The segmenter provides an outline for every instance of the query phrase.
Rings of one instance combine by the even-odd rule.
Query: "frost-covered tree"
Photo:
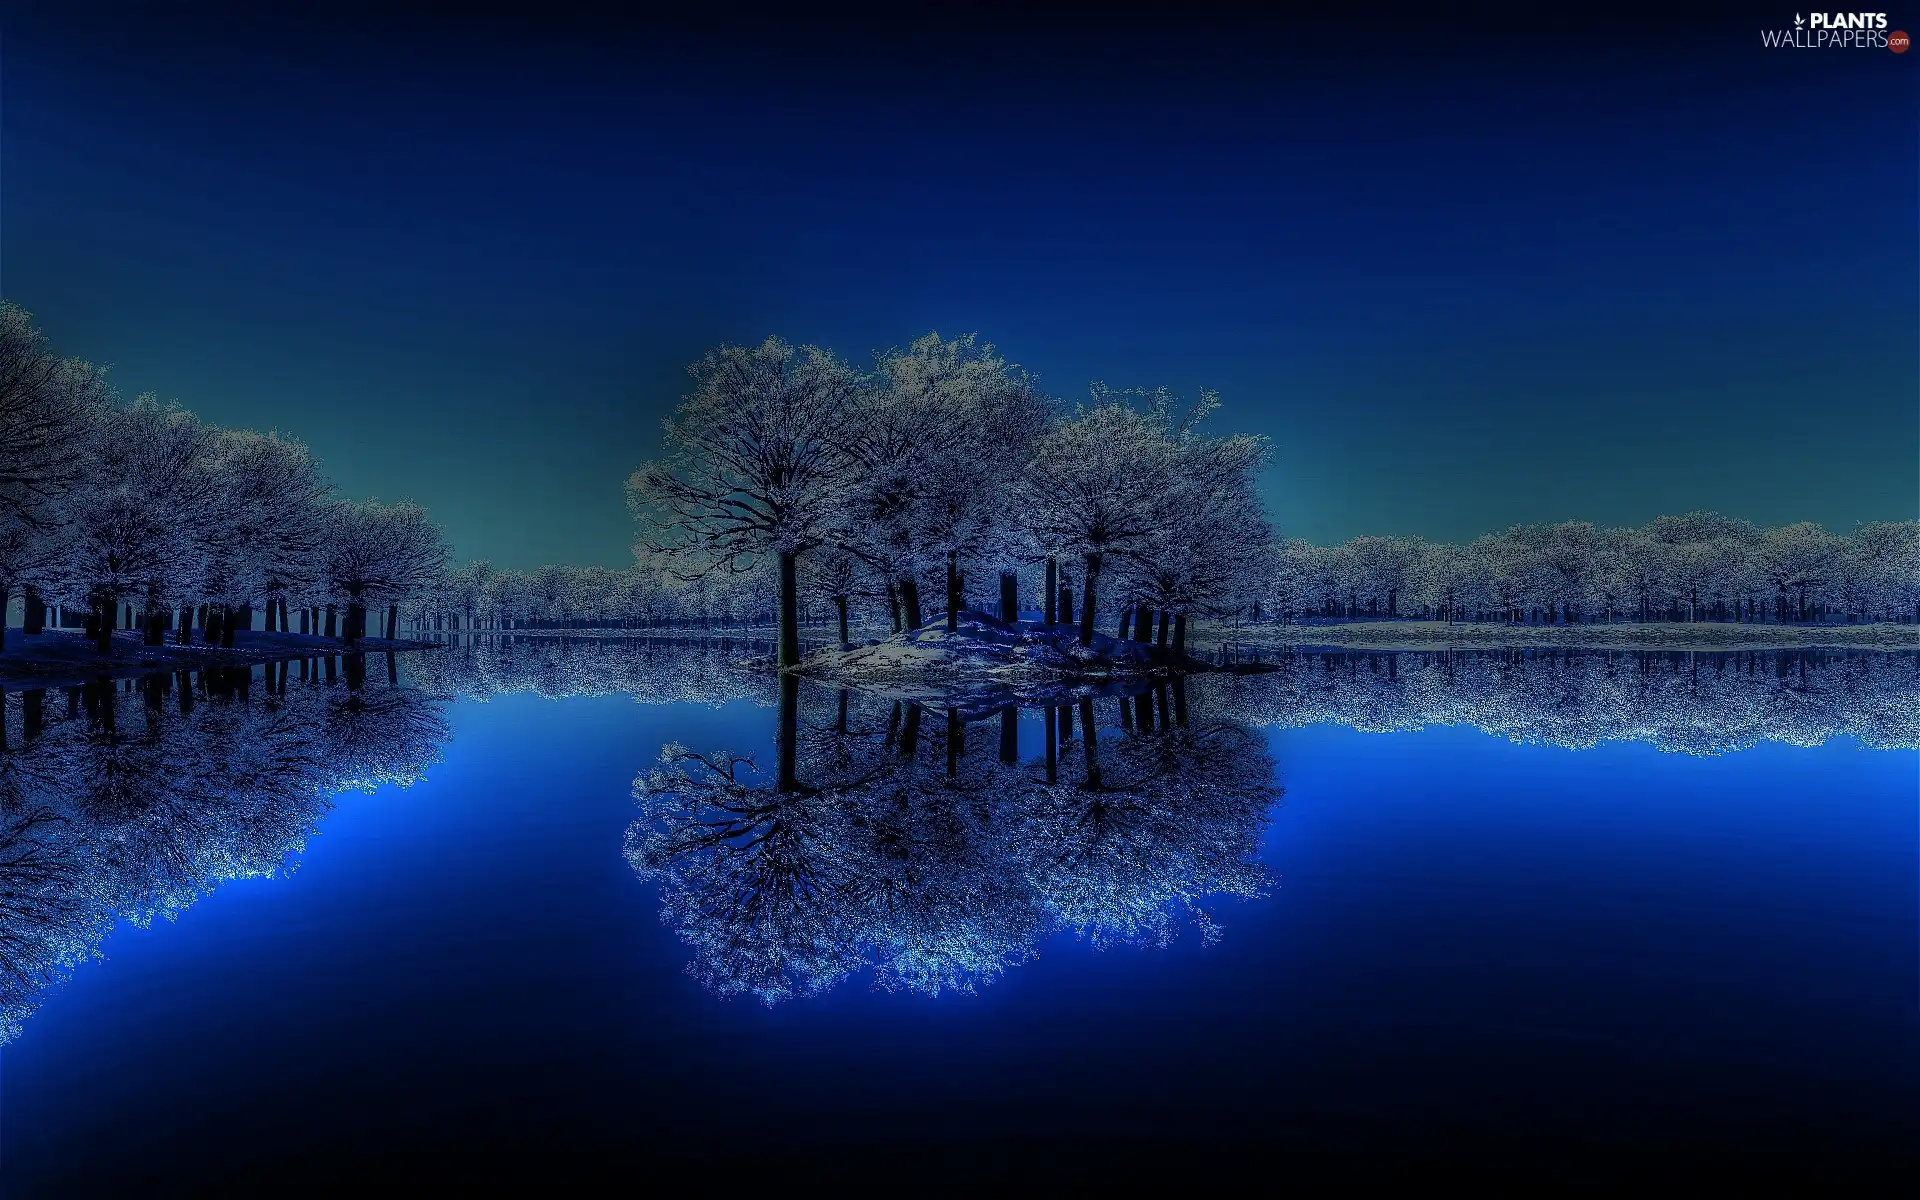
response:
[[[211,468],[219,488],[214,515],[202,526],[206,568],[197,589],[199,599],[219,604],[229,615],[221,622],[221,643],[230,646],[242,612],[250,613],[254,600],[265,601],[268,631],[279,628],[287,596],[305,592],[318,580],[326,535],[324,512],[331,487],[305,445],[273,433],[263,435],[252,431],[218,431],[213,447]],[[158,642],[163,609],[169,603],[188,604],[194,595],[153,595],[146,602],[148,639]]]
[[[1124,574],[1136,602],[1135,637],[1144,640],[1155,612],[1159,613],[1159,645],[1184,653],[1188,619],[1197,612],[1250,614],[1267,590],[1272,538],[1257,490],[1256,473],[1265,460],[1265,440],[1246,436],[1218,438],[1201,436],[1189,429],[1180,436],[1171,456],[1167,520],[1157,532],[1123,549]]]
[[[1920,521],[1870,523],[1861,526],[1849,538],[1849,549],[1865,582],[1865,598],[1869,611],[1903,617],[1909,615],[1920,622]]]
[[[394,637],[398,604],[409,595],[442,579],[449,551],[442,534],[419,505],[407,502],[387,506],[376,502],[337,501],[327,513],[327,580],[336,593],[347,600],[344,640],[351,646],[366,635],[366,609],[371,602],[389,604],[387,636]]]
[[[37,631],[42,596],[57,586],[66,549],[66,502],[73,487],[82,479],[96,419],[112,398],[102,370],[81,360],[56,358],[24,310],[0,302],[0,613],[16,593],[24,595],[26,629]],[[4,621],[0,621],[0,648],[4,648]]]
[[[164,405],[146,395],[130,406],[103,409],[95,420],[83,486],[75,488],[65,501],[68,529],[64,592],[90,608],[99,652],[107,653],[122,598],[144,605],[189,593],[204,579],[208,558],[208,532],[220,522],[219,433],[176,405]]]
[[[1173,416],[1171,395],[1163,391],[1149,394],[1143,407],[1136,395],[1095,387],[1093,402],[1037,439],[1021,484],[1024,510],[1037,539],[1083,559],[1080,643],[1091,646],[1102,572],[1109,556],[1142,550],[1171,527],[1177,517],[1176,442],[1216,405],[1212,393],[1204,394],[1184,419]]]
[[[1761,561],[1778,594],[1781,615],[1791,611],[1796,619],[1804,621],[1811,616],[1809,600],[1831,577],[1840,547],[1837,538],[1813,522],[1802,522],[1766,531],[1760,543]]]
[[[45,530],[58,521],[54,506],[84,474],[89,427],[99,408],[112,399],[103,370],[81,360],[56,358],[27,313],[11,303],[0,302],[0,523]]]
[[[640,543],[652,551],[672,553],[690,578],[718,571],[744,572],[771,556],[778,566],[779,666],[798,665],[798,555],[832,538],[851,480],[847,430],[859,389],[857,377],[829,352],[769,338],[757,347],[722,346],[693,366],[694,389],[664,425],[665,456],[638,469],[628,481],[629,501],[641,529]]]

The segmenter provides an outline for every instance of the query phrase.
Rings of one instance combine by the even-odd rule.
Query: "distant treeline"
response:
[[[1434,543],[1411,537],[1363,537],[1329,548],[1289,539],[1272,550],[1263,606],[1277,617],[1397,617],[1547,622],[1636,621],[1695,621],[1798,622],[1920,619],[1920,521],[1868,523],[1845,535],[1834,535],[1815,523],[1801,523],[1768,529],[1710,512],[1659,517],[1642,527],[1605,529],[1583,522],[1518,526],[1462,544]]]
[[[233,631],[252,627],[255,612],[263,611],[265,629],[308,631],[354,642],[366,633],[368,608],[385,606],[388,637],[396,630],[401,603],[441,577],[447,556],[444,538],[419,505],[352,502],[338,497],[305,446],[280,434],[220,428],[149,395],[123,403],[95,364],[54,355],[26,312],[0,302],[0,609],[19,597],[27,634],[40,633],[49,622],[86,628],[106,654],[115,627],[139,628],[150,645],[172,637],[232,645]]]
[[[1564,623],[1638,621],[1820,622],[1884,620],[1911,622],[1920,617],[1920,522],[1872,523],[1840,536],[1807,522],[1768,530],[1710,513],[1692,513],[1628,529],[1598,529],[1587,522],[1515,527],[1462,545],[1414,538],[1363,537],[1332,547],[1291,540],[1268,545],[1247,569],[1243,586],[1222,601],[1190,609],[1201,616],[1248,619],[1413,619]],[[766,570],[683,579],[657,563],[625,570],[548,566],[533,572],[496,571],[481,560],[456,567],[422,596],[415,624],[437,629],[773,628],[778,604],[777,580]],[[832,627],[840,596],[803,584],[799,599],[804,622]],[[1044,571],[1015,565],[1017,610],[1043,612]],[[853,623],[895,628],[884,590],[869,587],[850,593],[865,605]],[[1101,621],[1137,627],[1139,610],[1124,590],[1100,605]],[[962,604],[993,610],[1001,598],[962,595]],[[1074,574],[1057,568],[1070,590]]]

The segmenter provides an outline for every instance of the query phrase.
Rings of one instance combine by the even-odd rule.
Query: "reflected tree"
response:
[[[1211,937],[1217,932],[1198,901],[1214,894],[1257,895],[1265,875],[1252,859],[1277,789],[1263,741],[1222,716],[1189,728],[1174,720],[1174,704],[1122,743],[1104,746],[1089,697],[1080,701],[1081,753],[1063,770],[1054,720],[1038,755],[1021,760],[1017,725],[1003,702],[977,713],[949,703],[929,722],[925,704],[855,693],[803,690],[796,680],[781,696],[776,768],[770,779],[751,756],[667,746],[660,766],[635,781],[642,814],[629,831],[628,855],[637,872],[662,885],[663,916],[695,951],[689,970],[720,995],[750,993],[768,1004],[825,991],[856,972],[870,970],[876,987],[935,993],[980,987],[1034,954],[1039,942],[1057,929],[1071,929],[1097,944],[1169,940],[1186,913]],[[974,720],[992,723],[1000,736],[967,736]]]
[[[148,676],[138,681],[102,679],[53,694],[33,690],[5,708],[0,756],[0,1038],[15,1034],[40,989],[90,954],[118,920],[147,924],[157,915],[172,917],[225,880],[286,872],[341,789],[417,780],[448,737],[443,700],[395,683],[366,684],[363,669],[329,674],[312,661]]]

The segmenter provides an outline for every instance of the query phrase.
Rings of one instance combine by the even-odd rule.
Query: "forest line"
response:
[[[225,429],[148,394],[124,403],[95,363],[56,356],[26,311],[0,302],[0,609],[20,598],[24,634],[39,634],[49,625],[83,628],[102,655],[110,654],[115,628],[139,629],[147,645],[194,642],[232,648],[236,631],[250,629],[259,610],[269,631],[312,633],[356,644],[367,634],[367,610],[385,605],[385,636],[396,637],[402,601],[422,599],[441,578],[449,558],[445,537],[418,504],[353,501],[337,496],[305,444],[276,432]]]
[[[910,632],[926,622],[922,597],[943,595],[949,630],[962,610],[1077,624],[1083,646],[1097,627],[1183,651],[1190,619],[1402,618],[1540,623],[1713,620],[1767,622],[1920,620],[1920,521],[1875,522],[1839,536],[1807,521],[1771,529],[1705,511],[1659,517],[1641,527],[1609,529],[1578,521],[1511,527],[1462,544],[1373,535],[1326,547],[1274,535],[1256,488],[1267,450],[1261,439],[1204,432],[1218,398],[1206,392],[1184,407],[1165,389],[1120,391],[1094,383],[1087,401],[1069,407],[977,339],[928,335],[858,371],[827,351],[770,340],[756,347],[722,346],[692,368],[694,390],[666,425],[666,455],[634,472],[628,489],[637,524],[636,565],[626,571],[548,566],[533,572],[495,572],[483,561],[453,569],[436,623],[505,627],[777,625],[783,663],[796,661],[799,613],[830,608],[843,644],[856,624]]]
[[[802,620],[851,641],[856,631],[908,632],[967,611],[1074,626],[1083,646],[1099,631],[1184,651],[1193,621],[1417,619],[1514,623],[1920,621],[1920,521],[1872,522],[1838,535],[1808,521],[1769,529],[1707,511],[1663,516],[1635,528],[1605,528],[1579,521],[1514,526],[1461,544],[1372,535],[1325,547],[1277,534],[1257,488],[1268,450],[1262,438],[1209,432],[1218,397],[1091,385],[1087,399],[1070,405],[978,338],[926,335],[859,368],[822,349],[779,341],[717,348],[690,368],[691,390],[664,424],[662,454],[627,480],[635,534],[633,565],[497,570],[485,559],[453,563],[444,535],[420,506],[339,498],[305,445],[281,433],[223,429],[147,394],[123,403],[97,365],[53,354],[25,311],[0,303],[0,601],[20,600],[22,630],[39,634],[49,623],[84,628],[104,654],[116,627],[140,629],[144,641],[226,645],[254,626],[358,642],[379,609],[388,639],[402,630],[772,626],[783,665],[797,662]]]

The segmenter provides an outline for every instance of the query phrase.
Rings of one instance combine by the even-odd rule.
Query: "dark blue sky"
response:
[[[1222,425],[1272,437],[1271,509],[1285,532],[1321,540],[1390,531],[1459,539],[1516,521],[1586,518],[1617,523],[1703,506],[1769,523],[1910,518],[1920,504],[1920,198],[1915,79],[1920,55],[1762,50],[1758,29],[1792,14],[1642,25],[1614,10],[1527,26],[1371,18],[1361,25],[1139,27],[1118,35],[955,8],[879,34],[826,20],[807,33],[738,16],[707,30],[591,26],[544,8],[516,24],[342,18],[326,29],[271,16],[130,21],[83,9],[0,29],[0,292],[34,311],[62,349],[112,363],[123,391],[158,390],[221,422],[283,428],[309,440],[347,493],[422,500],[447,525],[459,552],[511,565],[628,560],[622,479],[657,447],[658,418],[679,396],[685,364],[718,340],[816,340],[858,360],[928,329],[982,333],[1069,398],[1090,381],[1222,391]]]

